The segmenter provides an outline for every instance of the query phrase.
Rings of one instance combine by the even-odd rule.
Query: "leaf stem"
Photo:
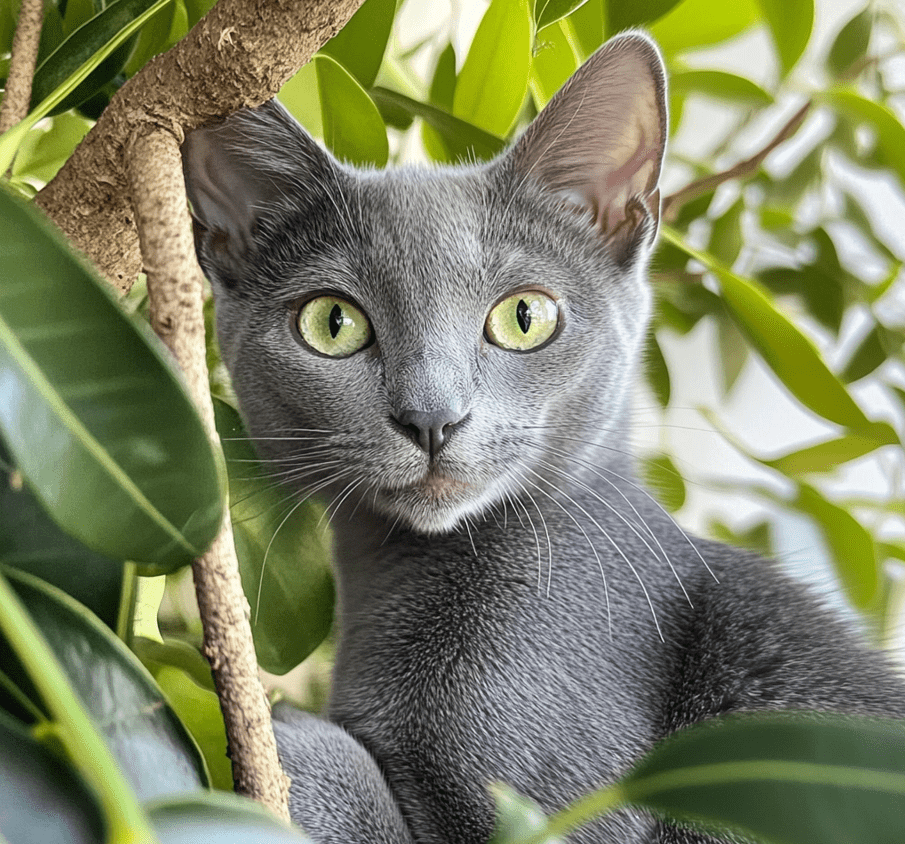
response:
[[[550,817],[546,826],[542,831],[535,833],[517,844],[543,844],[549,840],[567,834],[583,824],[616,810],[627,802],[627,797],[619,783],[613,785],[584,796],[559,812]]]

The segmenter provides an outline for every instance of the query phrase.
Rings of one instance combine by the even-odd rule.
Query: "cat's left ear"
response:
[[[533,178],[567,202],[589,212],[615,260],[621,263],[632,258],[640,247],[651,245],[659,223],[660,197],[658,185],[667,135],[666,76],[660,53],[651,39],[642,33],[631,32],[612,38],[583,64],[536,118],[510,152],[518,179]]]

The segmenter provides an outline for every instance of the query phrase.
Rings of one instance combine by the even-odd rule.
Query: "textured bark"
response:
[[[179,145],[173,134],[161,128],[136,136],[126,149],[126,174],[147,277],[152,326],[174,354],[184,374],[190,392],[212,442],[219,448],[208,384],[203,309],[203,276],[195,257],[190,219],[187,211]],[[193,575],[204,632],[204,653],[209,660],[224,717],[236,790],[266,805],[288,821],[288,782],[279,765],[267,698],[259,678],[249,619],[249,607],[242,588],[229,517],[225,514],[222,528],[212,547],[193,563]]]
[[[38,51],[43,17],[43,0],[22,0],[11,50],[10,66],[0,111],[0,135],[25,118],[29,109],[33,79]]]
[[[363,0],[221,0],[180,43],[151,62],[116,94],[101,118],[56,177],[38,194],[37,203],[81,251],[88,255],[107,278],[121,290],[128,291],[141,267],[138,236],[127,190],[124,153],[132,135],[154,127],[166,128],[181,143],[184,132],[245,106],[257,105],[273,97],[282,86],[351,16]]]

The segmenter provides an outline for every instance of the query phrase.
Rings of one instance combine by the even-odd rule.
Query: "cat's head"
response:
[[[665,77],[658,51],[647,37],[632,33],[612,39],[584,64],[509,150],[487,165],[363,172],[340,164],[320,148],[276,102],[235,114],[220,124],[194,132],[183,148],[187,186],[196,220],[199,260],[215,288],[219,342],[259,453],[276,463],[274,474],[301,492],[320,489],[427,532],[448,531],[466,517],[537,488],[537,478],[591,441],[605,442],[621,424],[651,305],[644,274],[659,219],[658,183],[666,135]]]

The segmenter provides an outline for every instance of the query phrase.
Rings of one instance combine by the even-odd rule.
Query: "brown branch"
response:
[[[5,91],[0,109],[0,135],[19,122],[27,115],[31,98],[32,82],[36,64],[43,18],[43,0],[22,0],[12,45],[9,71]]]
[[[126,173],[147,274],[152,326],[172,350],[186,378],[189,391],[215,447],[219,447],[209,389],[205,353],[205,330],[203,312],[203,275],[195,257],[178,141],[170,131],[157,129],[137,135],[126,149]],[[250,625],[248,604],[242,588],[229,517],[225,514],[221,530],[211,549],[193,563],[193,575],[204,632],[204,653],[209,660],[225,721],[236,791],[259,800],[288,821],[288,782],[279,765],[267,698],[259,678]]]
[[[765,159],[772,151],[795,133],[802,123],[811,107],[811,102],[806,102],[780,130],[768,144],[754,155],[726,170],[694,181],[665,198],[661,212],[664,222],[671,223],[676,219],[683,206],[694,199],[715,190],[718,186],[730,180],[744,178],[756,173]]]
[[[363,0],[222,0],[169,52],[153,60],[118,92],[89,134],[53,180],[39,194],[36,201],[79,249],[88,255],[111,282],[126,292],[141,268],[138,239],[126,183],[124,157],[126,143],[139,125],[166,128],[181,142],[186,131],[245,106],[257,105],[274,96],[286,81],[350,18]]]

